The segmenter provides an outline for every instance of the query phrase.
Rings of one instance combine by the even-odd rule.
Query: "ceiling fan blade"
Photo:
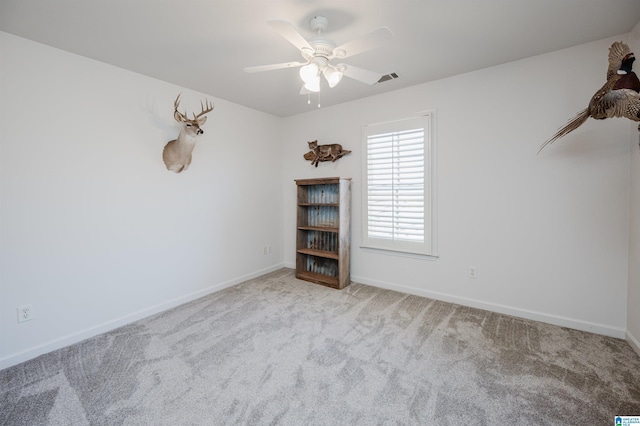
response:
[[[277,20],[271,20],[266,22],[271,27],[288,41],[300,50],[304,48],[313,50],[312,46],[308,42],[298,31],[291,23],[287,21]]]
[[[393,38],[393,35],[387,27],[382,27],[370,33],[335,48],[332,55],[338,58],[344,58],[356,55],[378,47],[389,41]]]
[[[251,73],[260,72],[274,70],[279,69],[299,67],[306,64],[302,62],[288,62],[284,63],[265,65],[248,67],[244,68],[244,72]]]
[[[370,85],[377,83],[382,76],[382,74],[371,71],[350,65],[340,64],[339,66],[342,71],[344,75],[351,78]]]

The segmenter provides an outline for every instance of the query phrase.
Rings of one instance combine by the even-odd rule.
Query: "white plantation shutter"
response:
[[[417,128],[404,131],[372,135],[368,137],[367,176],[368,192],[368,236],[403,241],[424,241],[424,128]]]
[[[364,167],[365,197],[363,245],[367,247],[422,254],[432,254],[431,227],[430,149],[431,143],[430,113],[419,117],[388,123],[365,126],[364,135]]]

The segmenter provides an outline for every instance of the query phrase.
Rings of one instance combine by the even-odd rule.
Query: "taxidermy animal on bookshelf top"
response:
[[[331,160],[333,162],[345,155],[350,153],[350,150],[344,150],[340,144],[334,144],[318,145],[317,140],[308,142],[309,149],[312,149],[304,155],[304,158],[311,161],[311,165],[317,166],[319,161],[327,161]]]
[[[580,112],[562,128],[556,132],[554,136],[542,144],[538,153],[547,145],[576,129],[590,117],[600,120],[615,117],[623,117],[635,121],[640,121],[640,81],[632,69],[635,58],[628,45],[618,40],[609,49],[609,64],[606,77],[607,81],[592,97],[587,108]]]
[[[186,114],[182,114],[178,109],[181,95],[179,94],[174,102],[174,119],[180,123],[182,127],[177,139],[168,142],[163,149],[163,160],[168,170],[178,173],[187,170],[192,160],[192,152],[195,146],[197,136],[204,133],[200,126],[205,124],[207,117],[204,115],[214,110],[214,104],[206,100],[204,106],[201,101],[201,112],[198,114],[193,113],[193,119],[189,119]]]

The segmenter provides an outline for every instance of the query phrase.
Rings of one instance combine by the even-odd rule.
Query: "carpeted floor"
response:
[[[640,415],[640,358],[624,341],[357,284],[340,291],[294,279],[293,270],[283,269],[16,366],[0,371],[0,425],[199,425],[204,424],[297,425],[612,425],[615,415]]]

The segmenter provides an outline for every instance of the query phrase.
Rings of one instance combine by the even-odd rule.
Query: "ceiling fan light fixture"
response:
[[[318,75],[319,69],[317,63],[312,62],[300,68],[299,72],[301,78],[306,84],[315,79],[318,79]]]
[[[320,77],[316,75],[315,78],[312,79],[304,83],[304,88],[311,92],[315,93],[320,92]]]
[[[334,68],[330,67],[329,67],[327,68],[326,68],[323,74],[330,88],[332,88],[336,86],[341,80],[343,76],[342,72]]]

